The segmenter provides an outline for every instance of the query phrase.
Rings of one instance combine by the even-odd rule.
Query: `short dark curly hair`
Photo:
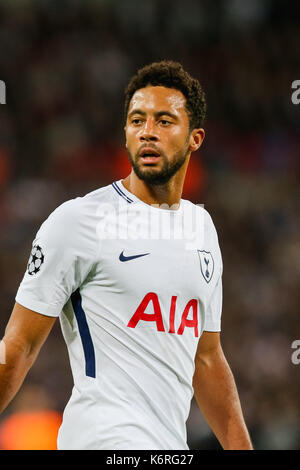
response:
[[[128,109],[132,97],[136,91],[149,85],[154,86],[164,86],[168,88],[176,89],[182,92],[186,99],[186,109],[189,116],[190,124],[190,130],[202,127],[205,119],[206,111],[206,99],[205,94],[198,80],[194,78],[187,72],[184,69],[180,63],[168,60],[164,60],[159,62],[154,62],[139,69],[135,75],[131,79],[125,90],[125,121],[127,118]]]

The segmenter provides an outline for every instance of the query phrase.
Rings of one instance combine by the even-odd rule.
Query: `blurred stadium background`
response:
[[[13,306],[15,294],[24,272],[35,233],[42,222],[57,205],[127,175],[129,170],[123,137],[123,87],[136,69],[152,61],[166,58],[180,61],[186,69],[199,78],[207,94],[208,114],[205,128],[207,135],[200,152],[193,155],[183,196],[204,205],[211,214],[218,230],[224,263],[223,347],[236,379],[246,420],[256,449],[300,449],[300,406],[299,401],[300,367],[291,362],[291,343],[300,337],[299,304],[300,245],[299,204],[300,138],[299,132],[300,108],[291,102],[291,83],[300,77],[299,3],[274,0],[148,0],[0,0],[0,79],[6,82],[7,104],[0,106],[0,337],[4,336],[4,330]],[[53,448],[53,440],[72,386],[67,354],[58,321],[18,395],[0,418],[0,448]],[[193,401],[188,422],[188,438],[191,449],[218,449],[218,444]]]

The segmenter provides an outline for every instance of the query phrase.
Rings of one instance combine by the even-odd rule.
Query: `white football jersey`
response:
[[[60,318],[63,335],[68,349],[74,384],[70,399],[65,409],[58,439],[58,449],[104,449],[108,450],[129,449],[187,449],[186,423],[193,393],[194,360],[198,341],[203,331],[220,331],[222,300],[222,261],[216,231],[210,216],[204,208],[181,198],[179,209],[155,207],[144,203],[126,189],[121,180],[81,197],[65,202],[56,209],[41,226],[34,241],[26,272],[16,295],[16,302],[41,314]]]

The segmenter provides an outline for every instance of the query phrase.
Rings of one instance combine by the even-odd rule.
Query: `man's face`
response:
[[[136,91],[130,102],[125,129],[126,135],[126,144],[131,164],[136,175],[143,181],[154,184],[166,184],[185,162],[190,151],[191,135],[189,128],[189,118],[185,106],[185,97],[179,90],[158,86],[148,86]]]

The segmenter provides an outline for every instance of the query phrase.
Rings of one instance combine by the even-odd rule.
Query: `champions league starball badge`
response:
[[[42,249],[39,245],[35,245],[32,249],[27,267],[27,271],[29,275],[34,275],[38,273],[39,272],[44,261],[44,255]]]

